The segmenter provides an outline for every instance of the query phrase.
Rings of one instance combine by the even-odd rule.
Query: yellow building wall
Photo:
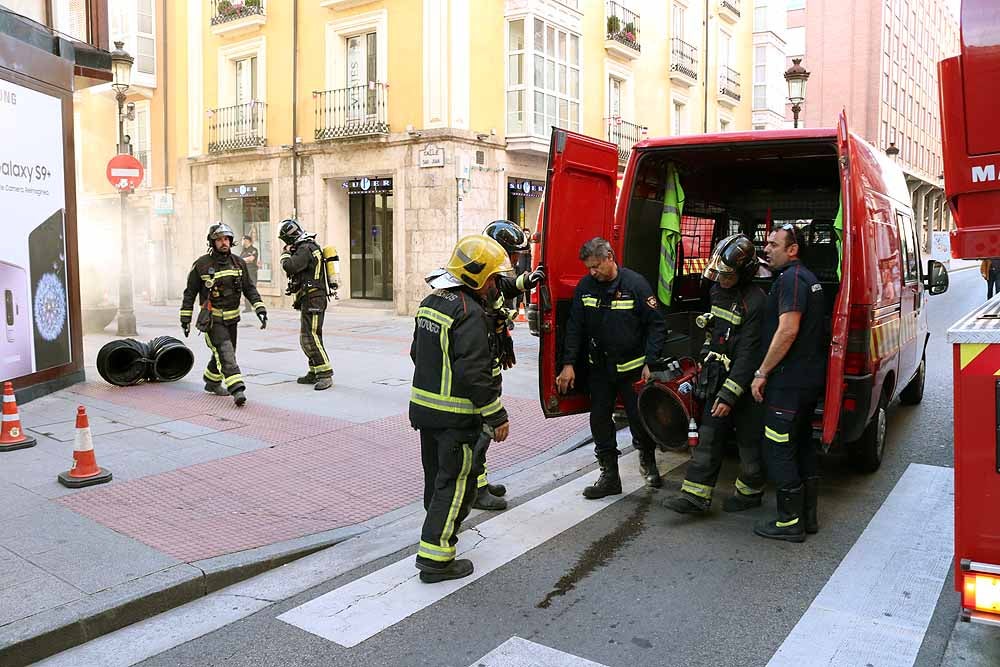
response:
[[[604,47],[606,28],[604,3],[599,0],[590,0],[579,3],[584,11],[582,43],[582,95],[583,113],[582,132],[587,135],[607,140],[607,135],[604,122],[608,107],[607,96],[607,86],[604,61],[607,55]]]
[[[470,128],[480,132],[488,132],[492,128],[496,129],[496,140],[503,141],[506,134],[506,39],[507,24],[504,14],[504,2],[500,1],[472,1],[470,15],[471,28],[468,34],[470,42]],[[526,61],[526,74],[531,75],[532,69],[530,63]]]

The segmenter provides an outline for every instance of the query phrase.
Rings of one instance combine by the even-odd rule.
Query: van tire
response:
[[[848,455],[852,467],[859,472],[866,473],[872,473],[878,470],[882,462],[886,440],[887,426],[887,402],[883,396],[871,420],[865,428],[860,438],[848,446]]]
[[[917,405],[921,403],[923,397],[926,371],[926,357],[925,354],[922,358],[916,374],[906,387],[902,391],[899,396],[900,402],[906,405]]]

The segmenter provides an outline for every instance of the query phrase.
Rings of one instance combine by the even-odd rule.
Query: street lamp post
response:
[[[806,83],[811,73],[801,66],[801,58],[793,58],[793,64],[789,69],[785,71],[784,76],[788,86],[788,100],[792,104],[793,120],[793,127],[797,129],[799,114],[801,110],[801,106],[805,99]]]
[[[894,141],[891,141],[889,147],[885,149],[885,154],[892,159],[895,159],[898,155],[900,151],[896,146]]]
[[[121,258],[118,311],[117,320],[117,335],[122,336],[133,336],[137,334],[133,300],[133,287],[130,266],[127,227],[127,190],[123,188],[120,192],[121,204]],[[134,60],[124,49],[124,43],[116,40],[115,50],[111,53],[113,77],[112,87],[115,91],[118,108],[118,119],[119,141],[117,149],[118,154],[129,153],[129,140],[124,131],[124,120],[134,118],[134,107],[125,112],[126,94],[130,86],[131,71]]]

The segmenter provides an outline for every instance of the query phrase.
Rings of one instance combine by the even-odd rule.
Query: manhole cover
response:
[[[269,348],[264,348],[253,350],[257,352],[268,353],[277,353],[295,351],[295,350],[291,348],[275,347]]]

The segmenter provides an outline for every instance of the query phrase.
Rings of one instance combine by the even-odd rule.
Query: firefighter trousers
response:
[[[304,308],[301,313],[300,344],[302,350],[308,359],[309,371],[318,378],[332,377],[332,365],[324,347],[322,329],[325,317],[325,311],[321,309]]]
[[[736,491],[746,497],[763,493],[765,481],[760,436],[764,409],[748,395],[740,399],[726,417],[712,417],[712,403],[706,403],[699,429],[699,441],[692,454],[692,459],[681,487],[682,491],[710,501],[722,467],[729,436],[735,428],[740,464],[740,472],[735,482]]]
[[[473,448],[479,436],[480,430],[420,429],[421,455],[424,474],[424,506],[426,510],[417,556],[417,561],[428,561],[438,565],[455,559],[457,537],[461,524],[468,515],[477,494],[476,487],[477,478],[482,472],[485,460],[473,461]]]
[[[653,451],[655,445],[644,429],[639,415],[637,397],[632,385],[641,378],[641,369],[626,373],[611,375],[592,365],[589,382],[591,402],[590,425],[595,445],[595,453],[598,458],[611,452],[618,452],[615,426],[613,420],[613,414],[616,402],[620,399],[628,418],[631,433],[640,451]]]
[[[212,355],[203,376],[206,383],[222,383],[231,395],[246,388],[236,358],[237,322],[225,322],[220,318],[213,317],[210,328],[205,334],[205,339]]]
[[[774,387],[767,385],[765,389],[765,405],[763,442],[767,467],[772,480],[780,491],[791,491],[798,488],[803,480],[819,476],[818,452],[812,437],[812,418],[823,388],[819,387],[804,388]]]

